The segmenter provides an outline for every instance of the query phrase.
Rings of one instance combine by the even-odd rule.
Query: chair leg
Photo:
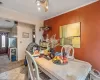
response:
[[[29,71],[28,69],[28,80],[30,80],[30,76]]]

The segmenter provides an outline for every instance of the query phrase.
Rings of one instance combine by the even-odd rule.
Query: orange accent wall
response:
[[[46,20],[44,22],[45,25],[48,25],[52,27],[52,29],[49,33],[49,35],[56,34],[57,36],[58,39],[59,37],[59,27],[63,25],[77,22],[81,22],[81,48],[79,48],[75,49],[75,58],[83,60],[90,62],[93,66],[93,68],[94,68],[100,71],[100,1],[99,1],[97,2],[96,2],[86,6],[73,11],[66,13],[56,17]],[[60,51],[60,47],[59,47],[55,50]]]

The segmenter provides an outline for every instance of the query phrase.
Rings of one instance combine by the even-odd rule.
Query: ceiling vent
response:
[[[0,2],[0,6],[1,5],[4,3]]]
[[[13,22],[17,25],[19,23],[16,21]]]
[[[6,20],[5,19],[6,22],[10,22],[12,21]]]

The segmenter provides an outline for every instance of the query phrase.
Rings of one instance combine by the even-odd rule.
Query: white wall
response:
[[[35,28],[36,36],[36,42],[38,45],[41,38],[42,40],[42,37],[43,31],[39,31],[40,25],[42,25],[42,23],[38,23],[40,24],[36,24],[36,28],[35,26],[36,30]]]
[[[29,23],[30,24],[34,24],[36,27],[36,41],[38,44],[41,36],[41,32],[39,32],[39,27],[43,26],[43,20],[41,20],[35,17],[36,16],[30,17],[29,15],[23,14],[20,13],[13,10],[8,9],[1,7],[0,8],[0,17],[3,18],[14,20],[20,22]]]
[[[25,59],[25,52],[26,48],[28,45],[28,44],[32,42],[32,25],[22,23],[18,23],[17,28],[17,43],[18,47],[17,45],[18,51],[18,61],[21,60]],[[29,38],[23,38],[22,36],[23,32],[29,33]]]
[[[38,19],[34,16],[35,17],[31,17],[28,15],[22,14],[13,10],[5,9],[7,8],[0,7],[0,17],[3,18],[4,18],[17,21],[20,22],[29,23],[30,24],[34,24],[35,25],[36,35],[36,43],[39,43],[39,41],[41,37],[42,33],[41,35],[41,32],[39,32],[39,27],[43,26],[43,20]],[[20,32],[24,30],[24,25],[20,23],[18,25],[18,32],[17,30],[18,34],[17,32],[18,36],[17,35],[18,39],[18,45],[19,43],[18,47],[19,51],[18,49],[18,60],[20,60],[24,59],[24,55],[26,55],[24,53],[26,46],[30,41],[29,39],[29,42],[25,41],[25,39],[21,38],[21,33],[23,32]],[[29,29],[27,28],[25,28],[25,31],[27,31],[27,29],[30,31],[30,27]],[[19,42],[22,41],[22,43]],[[21,43],[21,47],[20,45]],[[26,42],[28,43],[25,43]]]
[[[17,25],[15,24],[11,30],[11,37],[17,37]]]

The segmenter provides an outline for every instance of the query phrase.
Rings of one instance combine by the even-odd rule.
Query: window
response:
[[[6,39],[5,35],[2,35],[2,47],[5,47],[5,37]]]

